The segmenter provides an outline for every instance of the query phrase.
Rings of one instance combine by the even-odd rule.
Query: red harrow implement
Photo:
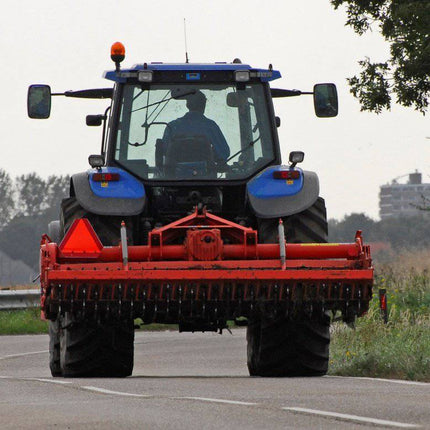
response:
[[[59,244],[53,243],[47,235],[43,236],[41,244],[41,259],[42,311],[44,317],[53,320],[66,312],[78,313],[90,318],[116,317],[121,318],[141,318],[146,322],[180,323],[180,330],[216,330],[224,328],[226,320],[268,314],[272,317],[293,315],[300,311],[310,315],[331,311],[340,313],[345,321],[350,321],[366,312],[372,295],[373,270],[368,246],[363,245],[361,231],[357,232],[354,243],[346,244],[288,243],[281,220],[279,226],[279,243],[258,243],[257,232],[197,208],[194,213],[168,225],[153,230],[149,233],[148,244],[143,246],[128,246],[125,224],[121,225],[121,242],[118,246],[104,247],[87,219],[77,219]]]

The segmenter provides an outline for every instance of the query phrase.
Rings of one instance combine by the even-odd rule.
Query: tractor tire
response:
[[[61,376],[60,355],[60,325],[58,317],[55,321],[50,320],[48,325],[49,327],[49,364],[52,377],[56,377]],[[62,237],[60,229],[60,220],[56,220],[52,221],[48,224],[48,235],[52,241],[58,244],[61,242]]]
[[[320,376],[325,375],[328,369],[330,334],[330,318],[326,315],[314,321],[303,315],[292,319],[279,319],[271,321],[258,320],[250,321],[247,332],[248,350],[248,368],[251,376],[277,377],[306,376]]]
[[[55,377],[62,375],[60,363],[60,328],[59,321],[58,319],[54,321],[49,321],[49,364],[52,376]]]
[[[120,241],[120,230],[121,222],[125,217],[113,216],[109,216],[97,215],[87,211],[80,205],[75,197],[71,197],[62,200],[60,215],[60,234],[65,235],[75,220],[81,218],[87,218],[97,234],[100,240],[104,246],[117,246]],[[127,231],[129,245],[132,245],[132,228],[128,228]]]
[[[250,376],[270,376],[274,377],[297,376],[320,376],[325,374],[328,368],[330,335],[330,317],[325,314],[311,318],[303,313],[299,313],[292,318],[284,318],[272,319],[262,315],[250,319],[247,331],[247,362]],[[328,232],[324,199],[318,198],[314,205],[302,212],[283,219],[287,243],[325,243],[328,239]],[[260,243],[278,243],[278,219],[260,219],[258,229]]]
[[[328,240],[328,227],[325,203],[323,198],[318,198],[316,202],[310,207],[302,212],[283,218],[286,239],[287,243],[326,243]],[[260,243],[278,243],[278,229],[279,219],[259,219],[258,228],[259,239]]]
[[[59,244],[62,238],[61,233],[60,225],[60,221],[58,220],[54,220],[56,221],[51,221],[48,225],[48,235],[52,242]]]
[[[132,375],[134,348],[134,324],[133,320],[100,323],[74,318],[67,312],[62,321],[60,332],[60,356],[61,372],[63,377],[125,377]]]

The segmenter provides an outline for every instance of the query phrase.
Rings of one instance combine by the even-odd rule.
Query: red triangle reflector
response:
[[[59,250],[64,257],[78,257],[95,258],[99,256],[103,247],[101,242],[90,223],[87,219],[84,218],[75,220],[63,239],[59,246]]]

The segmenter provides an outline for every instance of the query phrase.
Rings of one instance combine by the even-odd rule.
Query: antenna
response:
[[[184,17],[184,33],[185,49],[185,55],[186,63],[189,63],[188,52],[187,46],[187,42],[186,25],[186,20]]]

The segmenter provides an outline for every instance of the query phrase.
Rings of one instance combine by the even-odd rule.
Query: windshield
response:
[[[115,160],[130,171],[144,179],[171,180],[238,179],[247,177],[274,159],[274,155],[271,128],[263,84],[248,84],[238,90],[235,84],[203,84],[153,85],[149,88],[139,85],[125,85],[122,98],[115,147]]]

